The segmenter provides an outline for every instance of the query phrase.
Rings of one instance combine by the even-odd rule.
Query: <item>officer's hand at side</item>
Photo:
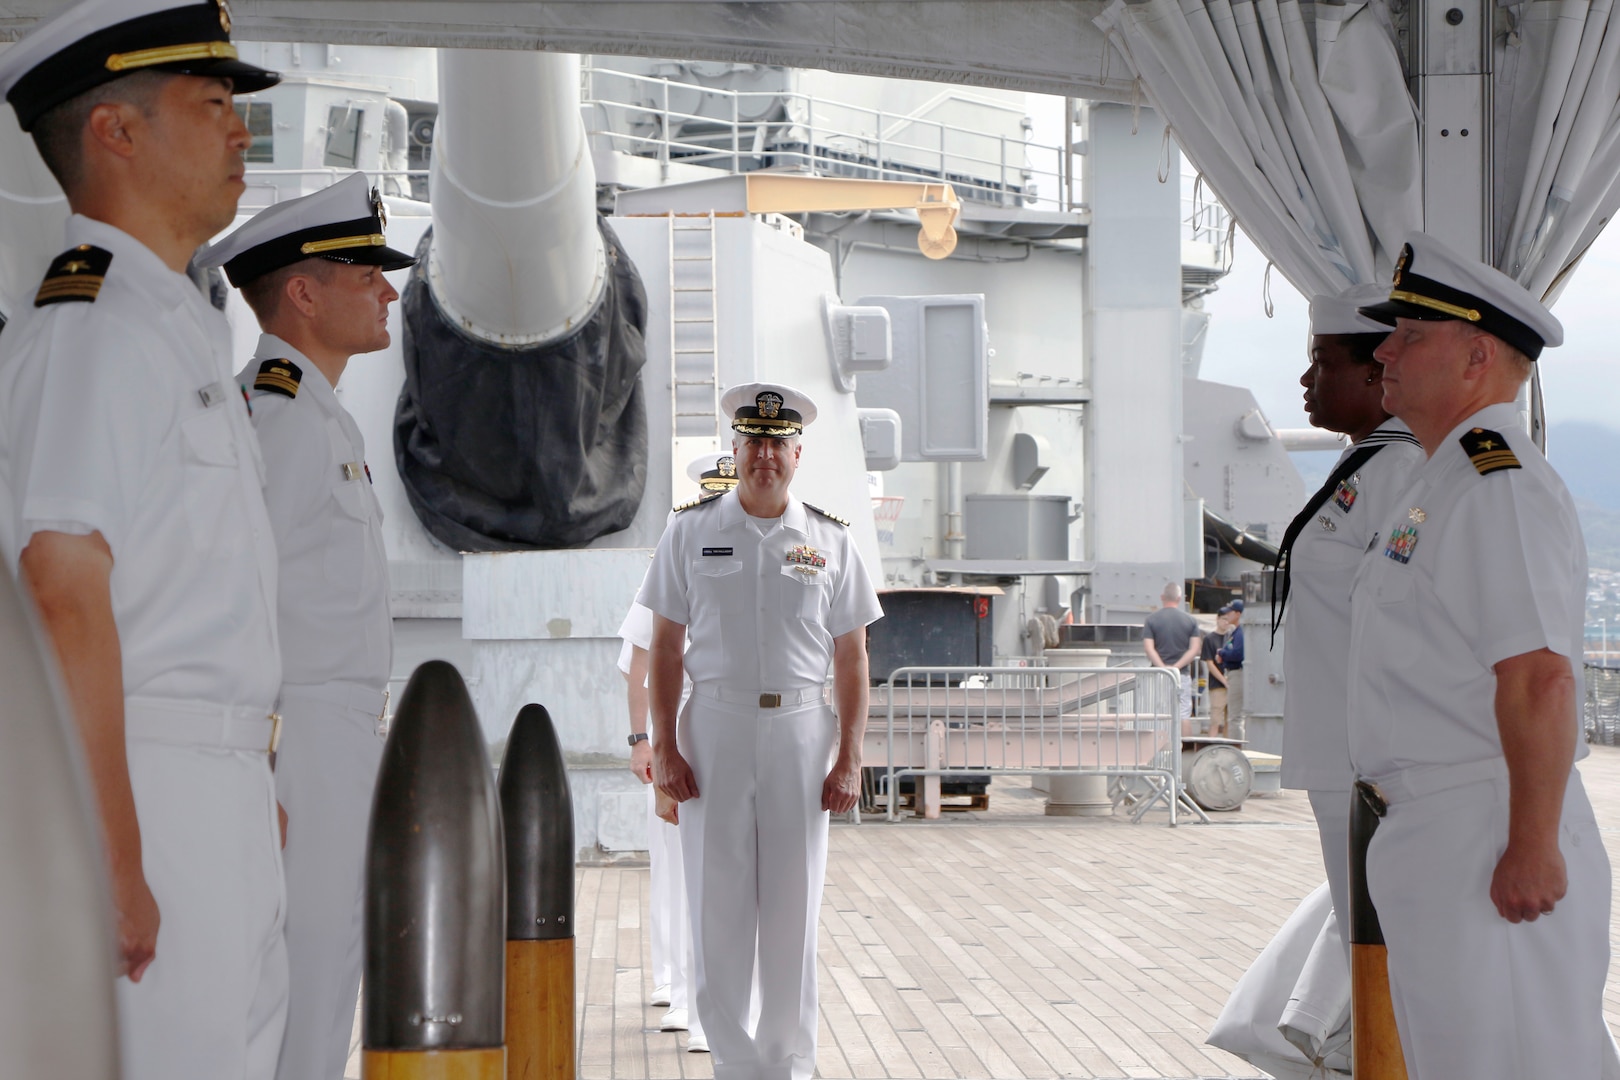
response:
[[[655,797],[655,816],[671,825],[679,825],[678,803],[671,797],[661,790],[657,790]]]
[[[128,976],[132,982],[139,982],[155,956],[155,949],[160,923],[159,909],[142,872],[137,869],[133,873],[115,874],[113,886],[118,938],[117,974]]]
[[[632,747],[630,758],[630,769],[640,782],[644,784],[650,784],[653,780],[653,771],[652,764],[653,758],[651,744],[646,740],[640,740]]]
[[[653,782],[658,788],[679,803],[700,796],[692,769],[676,748],[660,746],[653,751]]]
[[[1550,914],[1568,890],[1565,862],[1555,840],[1552,844],[1516,846],[1510,843],[1497,865],[1491,882],[1490,895],[1500,915],[1509,922],[1534,921],[1544,914]]]
[[[840,757],[836,762],[824,781],[821,802],[822,809],[836,813],[846,813],[854,808],[860,793],[860,769],[858,764]]]

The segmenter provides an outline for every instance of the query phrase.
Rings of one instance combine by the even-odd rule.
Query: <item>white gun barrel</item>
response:
[[[597,224],[594,169],[579,109],[579,57],[535,51],[439,50],[440,110],[435,130],[431,185],[434,227],[428,277],[436,302],[461,328],[479,339],[502,345],[532,346],[563,338],[590,314],[602,297],[606,271],[603,243]]]

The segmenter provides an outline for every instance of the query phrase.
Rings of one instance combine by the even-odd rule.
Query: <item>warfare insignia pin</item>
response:
[[[1356,478],[1352,477],[1340,482],[1335,492],[1333,501],[1335,505],[1341,512],[1348,513],[1352,508],[1358,495],[1358,490],[1354,482]]]
[[[1426,520],[1426,513],[1421,507],[1414,507],[1409,509],[1408,516],[1411,521],[1416,524],[1423,524]]]
[[[1418,540],[1418,530],[1415,525],[1406,524],[1398,526],[1392,530],[1384,551],[1385,556],[1404,564],[1409,563]]]
[[[1335,522],[1328,516],[1324,514],[1319,516],[1318,521],[1322,528],[1328,532],[1335,532],[1337,527]]]
[[[777,393],[766,391],[756,396],[756,407],[761,418],[774,419],[778,417],[781,408],[785,400]]]

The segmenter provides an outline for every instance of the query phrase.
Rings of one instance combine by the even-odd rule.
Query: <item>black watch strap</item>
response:
[[[628,745],[633,747],[638,743],[649,739],[649,734],[646,732],[640,732],[638,733],[632,733],[628,738]]]

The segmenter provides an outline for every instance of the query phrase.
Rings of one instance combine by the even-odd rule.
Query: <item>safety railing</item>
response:
[[[1584,668],[1585,700],[1583,704],[1583,717],[1586,736],[1589,742],[1612,746],[1620,743],[1620,669],[1588,664]]]
[[[1116,806],[1125,803],[1136,822],[1154,805],[1164,804],[1173,827],[1182,808],[1203,817],[1185,796],[1181,780],[1180,683],[1177,672],[1154,668],[902,667],[892,672],[887,686],[874,687],[869,716],[883,718],[883,728],[867,727],[866,760],[886,786],[888,820],[898,819],[900,778],[913,777],[916,804],[938,808],[940,778],[953,776],[1036,775],[1109,777]]]
[[[924,109],[905,115],[784,90],[741,91],[684,83],[654,76],[588,66],[582,70],[582,109],[591,143],[636,156],[656,159],[667,174],[671,162],[741,172],[765,168],[799,170],[817,175],[865,179],[951,182],[961,200],[1010,207],[1037,206],[1071,212],[1081,211],[1078,176],[1082,156],[1063,146],[1042,144],[1028,138],[1022,109],[957,91],[947,92]],[[984,121],[979,126],[934,119],[925,113],[937,107]]]

